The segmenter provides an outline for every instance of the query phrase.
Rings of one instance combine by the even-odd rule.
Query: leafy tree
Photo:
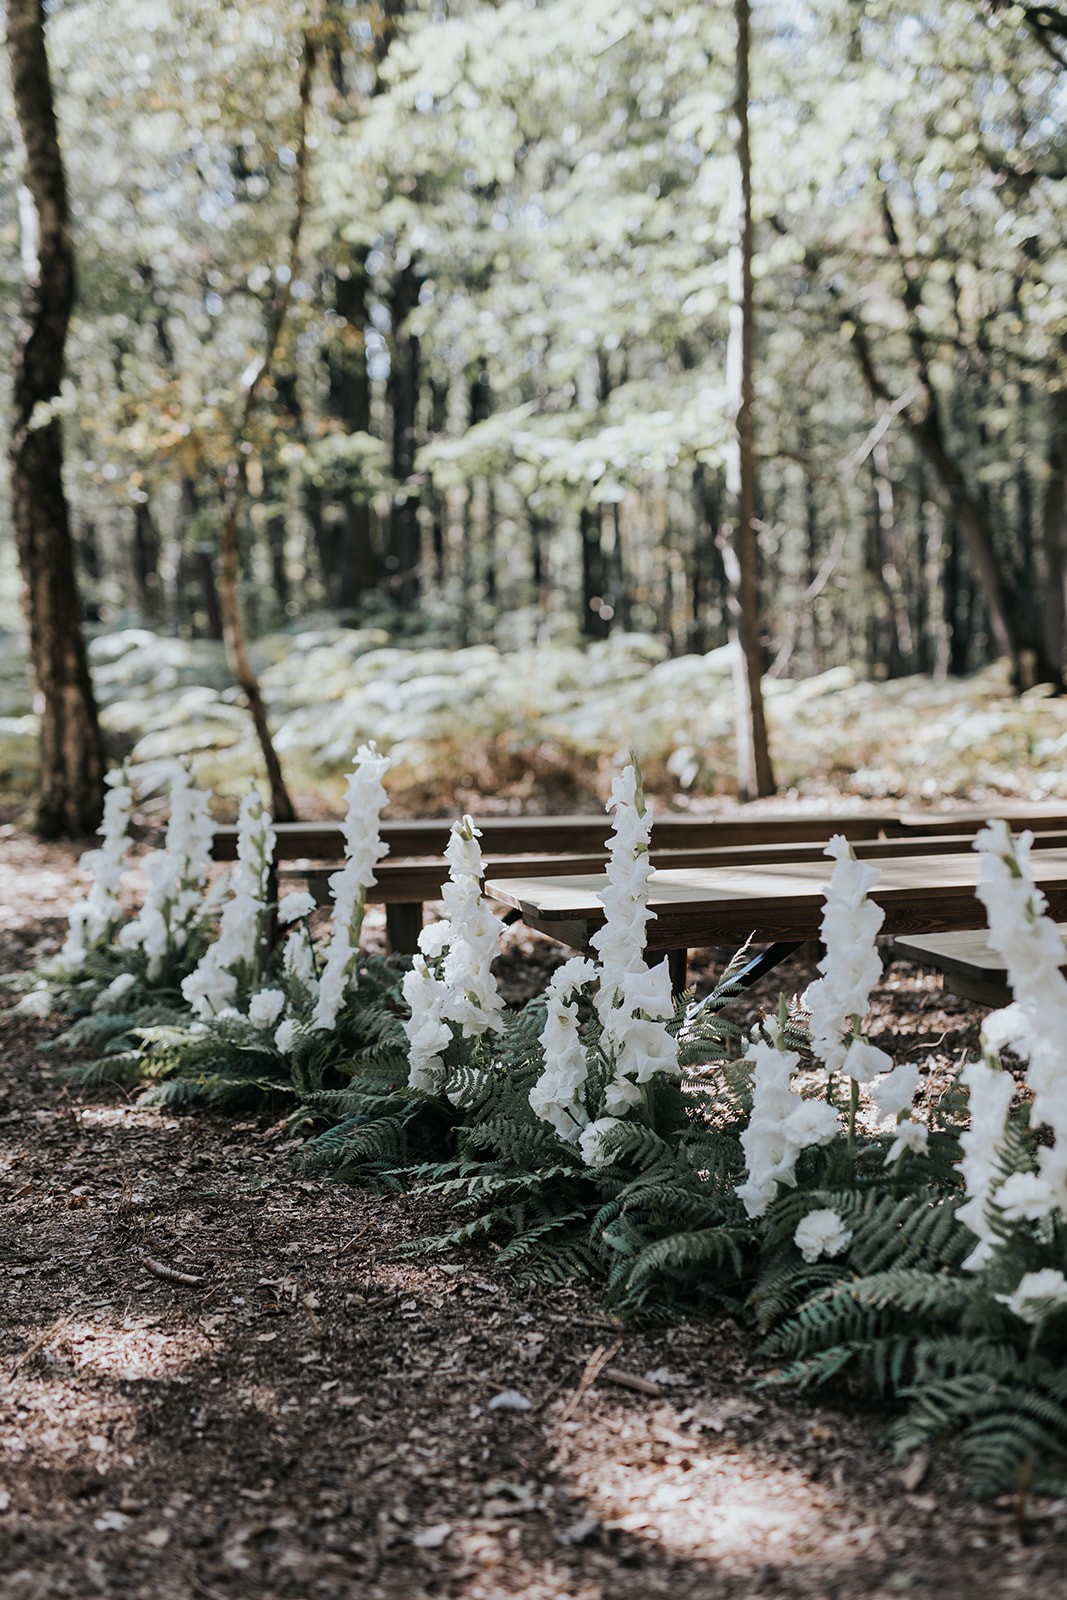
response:
[[[41,702],[38,829],[47,836],[84,834],[94,829],[102,814],[104,760],[97,714],[80,627],[81,615],[63,474],[63,436],[58,404],[63,377],[66,339],[75,289],[75,268],[66,186],[53,102],[42,0],[12,0],[7,11],[7,44],[16,113],[25,151],[25,184],[29,199],[22,218],[26,292],[23,327],[16,347],[11,432],[12,510],[25,595],[33,672]]]

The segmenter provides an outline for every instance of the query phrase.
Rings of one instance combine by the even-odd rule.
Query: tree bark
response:
[[[1043,622],[1046,652],[1053,662],[1062,662],[1065,630],[1065,549],[1067,530],[1067,388],[1059,387],[1050,396],[1049,436],[1047,451],[1047,475],[1042,507],[1042,547],[1044,560],[1045,598]]]
[[[234,459],[229,472],[220,542],[219,593],[226,649],[232,672],[247,701],[267,773],[273,819],[279,823],[297,820],[275,749],[260,685],[249,655],[240,591],[240,519],[248,491],[249,431],[258,396],[276,358],[298,265],[303,222],[307,206],[307,128],[315,54],[314,41],[305,33],[299,89],[299,132],[295,173],[296,200],[288,238],[288,271],[268,319],[264,358],[250,366],[243,379],[245,398],[234,439]]]
[[[22,324],[15,353],[11,442],[12,508],[28,624],[31,665],[41,705],[39,741],[40,768],[35,827],[45,836],[80,836],[95,830],[102,814],[105,764],[97,710],[88,669],[69,515],[62,478],[63,442],[60,418],[51,409],[58,396],[64,372],[66,339],[75,291],[75,266],[65,179],[49,71],[42,0],[8,0],[7,39],[16,113],[26,155],[25,180],[33,205],[37,238],[22,241],[27,272]]]
[[[367,282],[364,257],[358,257],[347,271],[336,274],[334,299],[335,309],[343,322],[328,353],[329,377],[328,402],[330,413],[344,424],[348,432],[369,433],[371,421],[371,390],[366,358]],[[365,594],[374,590],[378,575],[371,529],[371,509],[365,493],[347,484],[340,495],[340,529],[333,552],[334,566],[323,574],[331,596],[342,610],[353,610]]]
[[[901,409],[901,416],[935,474],[949,503],[950,515],[968,551],[976,579],[988,608],[991,628],[999,648],[1010,657],[1013,681],[1019,691],[1047,681],[1061,690],[1064,678],[1059,663],[1049,660],[1042,640],[1031,626],[1019,594],[995,548],[992,526],[977,494],[968,489],[963,470],[947,445],[939,398],[927,360],[926,339],[920,318],[921,286],[915,265],[905,259],[887,195],[883,190],[883,218],[887,240],[899,260],[903,275],[903,298],[908,317],[908,334],[922,401],[920,410],[910,404]],[[890,401],[889,391],[877,372],[866,331],[858,317],[851,317],[854,350],[873,398]]]
[[[734,434],[726,465],[726,486],[731,511],[732,537],[724,548],[730,587],[728,605],[740,652],[735,678],[739,796],[744,800],[776,792],[762,696],[763,665],[759,621],[759,562],[756,526],[756,458],[754,424],[754,319],[752,188],[749,113],[750,0],[735,0],[736,72],[733,117],[734,128],[736,200],[728,262],[730,286],[730,321],[727,356],[727,389],[733,400]]]
[[[408,325],[408,318],[417,305],[422,281],[413,262],[408,262],[399,270],[393,289],[391,309],[393,326],[388,391],[392,417],[392,468],[396,483],[390,515],[386,563],[391,591],[402,610],[413,611],[417,606],[420,594],[421,531],[418,517],[419,489],[414,471],[418,402],[420,387],[420,341]]]

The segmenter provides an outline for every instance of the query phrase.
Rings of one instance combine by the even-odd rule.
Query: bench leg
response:
[[[676,996],[684,992],[687,982],[688,958],[688,950],[684,948],[668,951],[666,957],[669,969],[672,993]]]
[[[404,904],[386,904],[386,923],[388,946],[394,954],[415,954],[418,948],[418,938],[423,926],[423,907],[421,903]]]
[[[735,975],[734,982],[741,987],[746,989],[754,984],[761,977],[795,952],[801,945],[797,942],[782,941],[771,945],[754,957]]]

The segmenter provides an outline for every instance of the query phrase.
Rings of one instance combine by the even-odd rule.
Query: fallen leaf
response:
[[[529,1412],[532,1408],[531,1401],[513,1388],[497,1394],[489,1400],[488,1405],[489,1410],[504,1410],[518,1412]]]
[[[412,1535],[411,1542],[415,1547],[423,1549],[436,1549],[441,1547],[448,1538],[452,1531],[452,1525],[448,1523],[441,1523],[428,1526],[418,1531]]]

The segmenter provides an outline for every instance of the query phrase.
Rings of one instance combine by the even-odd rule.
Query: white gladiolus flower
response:
[[[248,1018],[253,1026],[264,1029],[272,1027],[285,1008],[286,996],[282,991],[274,989],[263,989],[254,994],[249,1001]]]
[[[79,862],[80,868],[91,875],[92,882],[86,897],[75,903],[70,914],[68,937],[57,958],[58,965],[65,970],[75,970],[83,964],[89,947],[110,936],[121,914],[119,895],[125,865],[133,792],[122,771],[112,770],[105,777],[106,789],[102,822],[98,834],[101,840],[100,846],[84,853]]]
[[[181,982],[183,996],[201,1018],[217,1016],[230,1004],[237,991],[239,965],[254,970],[259,952],[259,944],[266,907],[268,870],[273,857],[275,837],[270,818],[255,790],[242,801],[238,822],[237,867],[231,881],[230,896],[222,911],[218,935],[194,971]]]
[[[607,808],[614,816],[612,833],[608,841],[610,852],[607,868],[607,886],[600,896],[605,914],[605,923],[589,942],[599,954],[603,971],[602,986],[617,972],[631,971],[643,962],[646,923],[655,916],[647,909],[648,881],[653,870],[648,853],[653,814],[645,804],[635,764],[631,763],[614,780]]]
[[[801,1060],[798,1054],[756,1037],[751,1042],[745,1058],[753,1067],[753,1106],[748,1126],[740,1138],[746,1156],[747,1178],[736,1190],[751,1218],[763,1216],[775,1197],[779,1183],[794,1187],[796,1163],[804,1147],[827,1144],[841,1128],[837,1113],[825,1101],[806,1101],[792,1089],[792,1077]]]
[[[452,1040],[451,1029],[441,1014],[447,991],[440,980],[435,977],[422,957],[417,956],[410,971],[404,977],[402,991],[411,1015],[403,1024],[409,1043],[409,1087],[435,1094],[441,1086],[445,1072],[443,1054]]]
[[[978,836],[974,845],[982,854],[981,880],[977,892],[987,911],[991,944],[1003,957],[1015,1000],[1007,1016],[986,1026],[990,1038],[1006,1038],[1027,1062],[1027,1083],[1032,1093],[1031,1124],[1045,1124],[1054,1132],[1054,1142],[1038,1149],[1039,1170],[1056,1192],[1058,1209],[1067,1214],[1067,1077],[1062,1068],[1063,1041],[1067,1036],[1067,982],[1060,970],[1063,954],[1062,942],[1047,912],[1047,901],[1033,883],[1029,862],[1033,838],[1028,832],[1015,841],[1005,821],[992,822]]]
[[[429,960],[439,959],[448,947],[452,927],[447,919],[442,919],[424,927],[419,934],[417,942],[420,952]]]
[[[892,1165],[904,1153],[923,1153],[928,1145],[929,1131],[926,1125],[909,1117],[897,1125],[893,1141],[888,1150],[884,1162],[886,1166]]]
[[[311,915],[316,908],[316,900],[310,893],[302,891],[291,891],[280,899],[277,912],[279,924],[284,926]]]
[[[818,965],[822,977],[809,986],[802,1001],[810,1016],[812,1049],[830,1074],[848,1070],[846,1059],[855,1042],[848,1037],[853,1018],[866,1015],[870,992],[881,976],[881,961],[874,941],[885,916],[880,908],[865,898],[882,874],[869,863],[856,861],[846,838],[835,834],[824,852],[835,860],[822,916],[821,937],[827,952]],[[853,1055],[854,1077],[861,1082],[892,1064],[886,1056],[877,1067],[865,1052]]]
[[[301,1031],[298,1023],[293,1018],[286,1018],[279,1025],[274,1034],[274,1043],[277,1050],[283,1055],[287,1055],[291,1053]]]
[[[402,987],[412,1012],[404,1026],[409,1038],[409,1086],[434,1092],[440,1088],[445,1074],[442,1053],[451,1041],[450,1023],[456,1024],[465,1037],[472,1038],[500,1030],[503,1004],[491,966],[497,952],[500,924],[483,898],[480,832],[468,815],[453,824],[444,854],[449,862],[449,879],[441,891],[446,917],[423,931],[419,940],[421,955]],[[441,960],[440,977],[431,972],[426,959]]]
[[[863,1038],[854,1037],[849,1045],[842,1063],[842,1070],[844,1074],[859,1083],[868,1083],[881,1074],[889,1072],[893,1067],[892,1057]]]
[[[130,990],[135,987],[137,981],[135,975],[130,972],[123,972],[116,976],[99,995],[94,1003],[94,1011],[101,1012],[106,1011],[109,1006],[119,1000]]]
[[[872,1098],[877,1116],[883,1121],[889,1118],[895,1118],[911,1109],[915,1094],[920,1082],[919,1068],[914,1063],[902,1063],[892,1070],[875,1085]]]
[[[667,963],[663,962],[649,969],[644,958],[646,924],[654,917],[647,904],[652,869],[649,852],[653,813],[646,807],[636,764],[630,763],[614,781],[608,807],[614,814],[606,887],[601,896],[606,922],[589,942],[600,956],[601,972],[595,1005],[602,1029],[602,1047],[614,1066],[614,1076],[605,1093],[605,1107],[611,1113],[622,1112],[641,1101],[641,1087],[659,1073],[671,1076],[679,1075],[677,1043],[665,1024],[675,1015]]]
[[[852,1237],[852,1232],[845,1227],[843,1220],[835,1210],[826,1208],[810,1212],[799,1223],[795,1232],[794,1241],[806,1262],[811,1264],[822,1256],[836,1257],[846,1248]]]
[[[148,880],[148,890],[138,915],[121,930],[118,942],[125,948],[144,948],[149,980],[159,977],[168,953],[181,950],[187,941],[189,924],[200,916],[208,876],[214,827],[210,813],[210,796],[198,788],[185,764],[176,764],[172,770],[170,794],[170,815],[163,849],[146,855],[143,864]]]
[[[1040,1221],[1058,1209],[1059,1196],[1052,1184],[1043,1176],[1037,1173],[1017,1172],[1008,1177],[994,1192],[994,1203],[1005,1219],[1012,1221]]]
[[[785,1122],[785,1132],[789,1141],[800,1149],[827,1144],[841,1129],[840,1116],[834,1107],[824,1100],[806,1099],[800,1101],[789,1113]]]
[[[287,977],[304,988],[313,989],[316,985],[314,948],[306,926],[301,925],[291,931],[286,940],[283,952],[283,969]]]
[[[388,797],[382,781],[391,764],[388,758],[381,756],[372,744],[359,747],[348,781],[346,818],[343,827],[346,850],[345,866],[329,878],[334,907],[332,930],[310,1027],[319,1031],[332,1029],[345,999],[361,933],[367,890],[376,883],[375,866],[388,852],[388,846],[380,837],[380,817]]]
[[[999,1054],[1004,1048],[1014,1048],[1018,1042],[1026,1037],[1028,1026],[1026,1014],[1022,1006],[1014,1003],[999,1010],[990,1012],[986,1017],[981,1028],[982,1047],[985,1053]]]
[[[997,1299],[1006,1304],[1014,1314],[1027,1323],[1036,1324],[1043,1321],[1053,1307],[1067,1303],[1067,1281],[1061,1271],[1050,1268],[1025,1273],[1012,1295],[998,1295]]]
[[[958,1217],[977,1238],[978,1244],[962,1265],[972,1270],[982,1268],[994,1253],[995,1237],[986,1216],[989,1200],[999,1173],[999,1153],[1003,1144],[1006,1122],[1015,1083],[1009,1074],[991,1067],[983,1061],[975,1061],[962,1068],[961,1081],[969,1090],[970,1126],[959,1138],[963,1152],[960,1169],[968,1199],[958,1212]]]
[[[606,1141],[615,1130],[623,1125],[620,1120],[610,1116],[605,1116],[589,1124],[582,1130],[579,1140],[579,1149],[586,1166],[595,1167],[610,1164],[612,1157],[605,1149]]]
[[[588,1067],[586,1050],[580,1038],[575,1000],[581,988],[596,978],[596,966],[590,961],[579,956],[564,963],[553,975],[546,990],[546,1020],[540,1039],[545,1066],[540,1078],[530,1091],[529,1102],[536,1115],[551,1124],[564,1143],[575,1143],[590,1120],[583,1099]]]
[[[491,966],[498,949],[500,924],[482,894],[483,863],[478,839],[482,836],[470,816],[464,816],[460,823],[453,824],[444,854],[450,865],[449,881],[441,889],[448,930],[441,977],[447,991],[442,1016],[459,1024],[465,1036],[472,1037],[500,1029],[503,1004]]]

